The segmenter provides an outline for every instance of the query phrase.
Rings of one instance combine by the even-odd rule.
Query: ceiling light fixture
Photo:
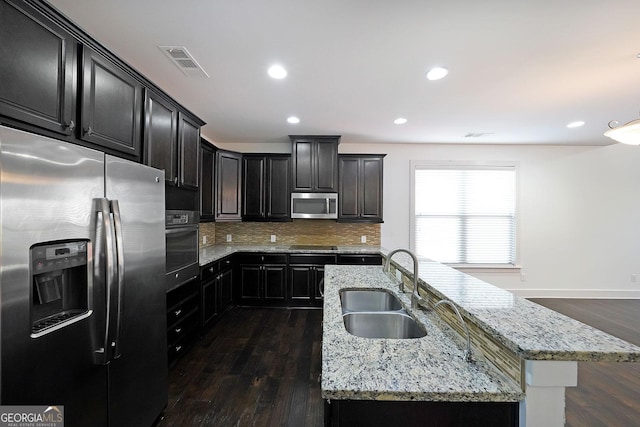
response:
[[[397,125],[405,124],[407,121],[407,119],[405,118],[398,118],[394,120],[393,123]]]
[[[609,122],[608,125],[610,129],[604,133],[604,135],[620,143],[631,145],[640,145],[640,118],[621,126],[617,126],[619,122],[614,120]]]
[[[291,116],[287,118],[287,122],[291,124],[298,124],[300,121],[299,117]]]
[[[286,77],[287,76],[287,72],[285,68],[280,65],[271,65],[273,66],[269,67],[268,72],[269,76],[275,79],[282,79]]]
[[[441,79],[448,75],[448,69],[443,67],[434,67],[429,70],[426,74],[427,79],[432,81]]]
[[[586,123],[583,121],[575,121],[566,125],[567,128],[575,128],[583,126]]]

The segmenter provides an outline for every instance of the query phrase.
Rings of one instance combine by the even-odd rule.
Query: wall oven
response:
[[[302,219],[337,219],[338,193],[291,193],[291,217]]]
[[[195,211],[173,210],[167,210],[165,215],[166,243],[166,283],[167,291],[174,289],[187,282],[199,276],[199,213]]]

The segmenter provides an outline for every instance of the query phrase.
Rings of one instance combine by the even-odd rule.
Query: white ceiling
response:
[[[640,0],[335,0],[49,0],[55,7],[206,122],[202,135],[217,142],[284,142],[289,134],[341,134],[343,142],[584,144],[601,146],[612,142],[602,135],[610,120],[631,121],[640,114]],[[162,45],[185,46],[211,77],[186,77],[157,47]],[[434,65],[446,66],[451,72],[443,81],[431,82],[423,76]],[[265,72],[272,63],[284,64],[290,74],[283,80],[272,80]],[[567,123],[578,120],[587,122],[583,127],[568,130]],[[294,126],[285,121],[292,114],[302,121]],[[480,138],[464,138],[468,133],[491,133]],[[397,116],[409,119],[405,125],[392,124]]]

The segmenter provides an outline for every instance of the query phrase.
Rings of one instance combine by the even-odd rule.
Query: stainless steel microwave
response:
[[[301,219],[337,219],[338,193],[291,193],[291,217]]]

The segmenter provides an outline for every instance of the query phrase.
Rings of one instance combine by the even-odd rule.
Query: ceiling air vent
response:
[[[185,75],[193,77],[200,76],[200,77],[204,76],[208,78],[209,76],[202,68],[185,47],[181,46],[158,46]]]

